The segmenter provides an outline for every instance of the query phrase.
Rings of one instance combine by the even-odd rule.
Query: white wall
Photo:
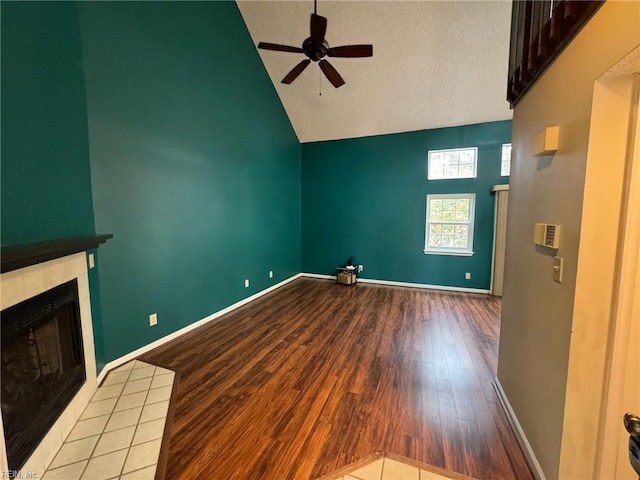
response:
[[[514,109],[512,142],[513,146],[507,237],[506,259],[498,379],[547,478],[591,478],[597,429],[598,394],[601,390],[613,274],[613,262],[621,192],[624,152],[604,152],[593,143],[592,104],[595,80],[640,42],[640,4],[636,2],[610,2],[605,3],[578,35]],[[533,225],[537,222],[562,224],[562,237],[558,255],[564,258],[564,279],[562,285],[552,281],[554,251],[533,246]],[[531,155],[533,137],[546,126],[560,125],[560,146],[553,157],[536,158]],[[604,230],[596,230],[595,219],[603,214]],[[586,413],[596,410],[596,418],[592,419]],[[612,241],[614,251],[606,251]]]

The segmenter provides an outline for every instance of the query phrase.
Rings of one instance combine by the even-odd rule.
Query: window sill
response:
[[[460,251],[440,250],[423,250],[424,253],[430,255],[439,255],[462,256],[470,256],[474,255],[474,252],[470,251]]]

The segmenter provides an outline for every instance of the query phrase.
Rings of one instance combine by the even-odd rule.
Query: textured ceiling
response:
[[[513,117],[506,101],[506,87],[511,1],[326,1],[319,0],[317,13],[328,18],[326,38],[330,46],[370,43],[374,46],[373,58],[329,58],[347,84],[335,90],[321,74],[317,64],[310,65],[292,85],[279,83],[294,66],[306,57],[302,54],[258,50],[300,141],[305,142],[358,137],[509,119]],[[237,0],[238,6],[255,44],[261,41],[298,46],[309,36],[309,22],[313,7],[313,1],[249,1]]]

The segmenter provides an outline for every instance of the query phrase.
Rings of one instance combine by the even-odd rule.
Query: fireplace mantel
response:
[[[1,273],[4,273],[40,263],[95,248],[109,239],[113,238],[113,234],[95,234],[89,235],[62,238],[25,244],[2,246],[0,251]]]

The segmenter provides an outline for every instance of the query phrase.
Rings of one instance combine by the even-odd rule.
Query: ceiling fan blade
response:
[[[304,50],[301,48],[283,45],[271,43],[263,42],[258,43],[258,48],[263,49],[277,51],[285,52],[300,53],[304,53]]]
[[[345,84],[344,80],[333,66],[326,60],[322,60],[318,63],[321,69],[327,78],[336,89]]]
[[[341,46],[327,49],[327,56],[332,57],[361,58],[359,57],[371,57],[373,54],[373,45],[351,45],[347,46]]]
[[[307,59],[306,58],[293,68],[283,79],[281,83],[287,84],[291,84],[302,72],[310,64],[311,60]]]
[[[310,31],[310,37],[314,43],[323,44],[327,26],[327,19],[324,17],[315,14],[311,14]]]

